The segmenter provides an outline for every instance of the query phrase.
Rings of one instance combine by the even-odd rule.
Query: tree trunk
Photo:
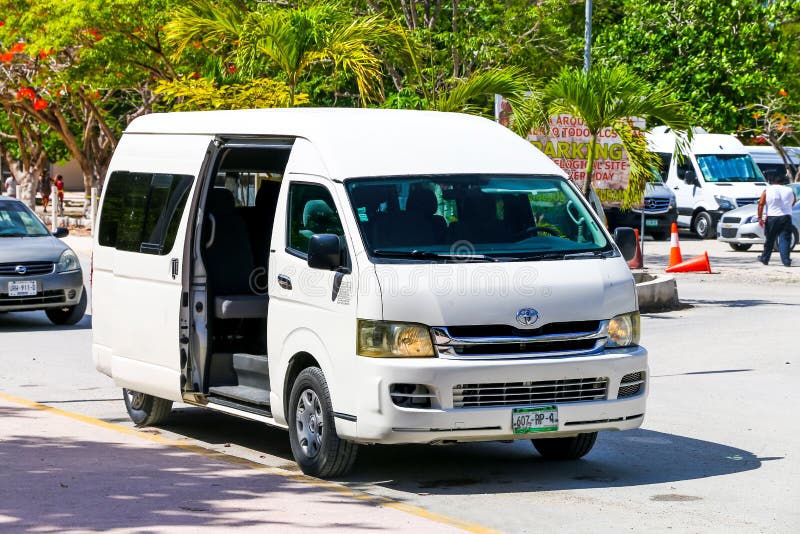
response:
[[[584,188],[584,195],[588,201],[590,194],[592,187],[592,176],[594,164],[597,141],[597,134],[592,133],[589,145],[587,157],[586,174]]]

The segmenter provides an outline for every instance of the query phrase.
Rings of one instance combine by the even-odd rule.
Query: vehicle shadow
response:
[[[353,472],[337,481],[355,488],[374,486],[415,494],[455,494],[512,493],[583,488],[633,486],[689,480],[737,473],[760,468],[762,462],[782,458],[758,457],[751,452],[723,444],[645,429],[601,433],[593,450],[581,460],[566,462],[548,461],[537,454],[530,441],[469,443],[446,446],[411,445],[385,445],[361,446]],[[172,432],[216,445],[229,443],[264,453],[284,462],[274,465],[285,469],[298,470],[292,458],[287,432],[223,415],[192,408],[175,410],[166,429]]]
[[[773,300],[759,299],[732,299],[728,300],[720,299],[686,299],[681,301],[693,306],[702,305],[708,305],[717,307],[738,308],[748,308],[762,306],[780,306],[799,307],[800,303],[792,302],[782,302]]]
[[[84,330],[92,328],[92,315],[87,313],[77,324],[69,326],[62,326],[54,325],[47,317],[44,311],[34,311],[32,312],[14,312],[0,313],[0,332],[16,332],[20,333],[42,331],[40,330],[55,331]]]
[[[4,421],[0,450],[0,515],[4,531],[103,531],[132,528],[141,532],[182,530],[187,527],[228,529],[249,528],[260,531],[345,529],[349,531],[384,530],[388,511],[371,502],[337,494],[285,476],[278,476],[215,456],[196,454],[171,446],[101,429],[93,429],[76,434],[70,422],[44,418],[40,412],[20,407],[0,406],[0,420]],[[399,533],[399,528],[388,528]]]

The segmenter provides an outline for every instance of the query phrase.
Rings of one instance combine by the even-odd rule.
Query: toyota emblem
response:
[[[538,321],[539,317],[539,313],[536,309],[530,308],[521,308],[517,313],[516,317],[516,321],[520,324],[524,326],[532,326]]]
[[[20,275],[24,275],[27,271],[27,267],[23,265],[19,265],[15,267],[15,272]]]

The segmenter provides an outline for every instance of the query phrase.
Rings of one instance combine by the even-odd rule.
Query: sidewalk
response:
[[[149,532],[230,532],[309,532],[317,530],[403,532],[459,532],[458,522],[394,501],[379,502],[379,498],[357,493],[342,486],[283,471],[164,438],[157,435],[50,408],[0,393],[0,531],[60,532],[80,531]],[[463,524],[469,530],[480,531],[477,525]]]

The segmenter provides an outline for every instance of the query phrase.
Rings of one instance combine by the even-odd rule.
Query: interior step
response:
[[[240,387],[245,386],[265,390],[269,390],[269,376],[268,359],[266,355],[261,355],[242,353],[233,353],[232,358],[232,364]]]
[[[244,385],[237,386],[218,386],[209,388],[209,395],[216,397],[219,396],[234,399],[242,402],[259,406],[269,406],[269,390],[264,388],[255,387]]]

